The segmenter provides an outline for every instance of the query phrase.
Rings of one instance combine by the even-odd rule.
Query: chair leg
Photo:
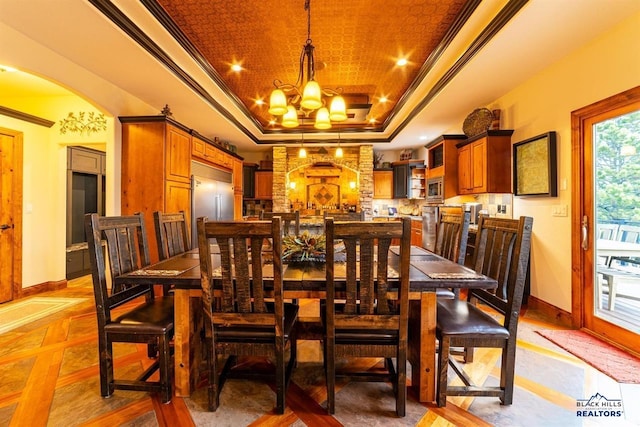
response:
[[[172,386],[171,363],[171,353],[169,339],[168,335],[162,335],[159,340],[159,358],[160,380],[162,387],[162,403],[170,403],[172,396]]]
[[[335,360],[335,343],[329,343],[329,339],[325,339],[325,345],[326,349],[325,353],[326,375],[327,397],[327,411],[330,415],[335,413],[335,379],[336,375]]]
[[[450,348],[450,341],[447,336],[443,336],[440,341],[439,345],[438,360],[437,387],[437,406],[442,407],[446,406],[448,375],[449,354]]]
[[[113,352],[112,344],[107,337],[101,337],[99,345],[99,361],[100,383],[100,391],[102,397],[107,398],[111,396],[115,390],[114,383]]]
[[[396,399],[396,411],[398,416],[404,417],[406,413],[406,405],[407,393],[406,380],[407,376],[406,367],[406,350],[403,352],[401,351],[397,358],[396,377],[396,386],[397,390]]]
[[[276,395],[277,399],[276,408],[276,414],[283,414],[285,405],[285,367],[284,344],[281,342],[276,345],[276,370],[275,374],[276,378]]]
[[[511,405],[513,400],[514,379],[515,371],[515,359],[516,345],[515,336],[506,341],[504,348],[502,350],[501,373],[500,383],[502,391],[504,389],[504,394],[500,399],[502,405]]]
[[[216,411],[219,405],[219,377],[217,371],[217,355],[215,349],[215,344],[213,341],[213,330],[211,329],[211,339],[207,339],[207,362],[209,386],[208,387],[208,411]],[[213,327],[209,322],[209,328]]]
[[[474,359],[474,347],[464,347],[463,352],[463,357],[464,363],[472,363]]]

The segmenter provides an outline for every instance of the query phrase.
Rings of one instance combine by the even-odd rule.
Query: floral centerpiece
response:
[[[319,235],[311,234],[307,231],[303,231],[299,236],[285,236],[283,239],[283,247],[282,256],[284,260],[295,261],[319,261],[324,262],[326,253],[326,237],[323,235]]]

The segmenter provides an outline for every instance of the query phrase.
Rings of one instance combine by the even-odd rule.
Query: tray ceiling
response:
[[[430,57],[463,16],[466,0],[432,0],[395,2],[358,0],[346,2],[335,0],[311,0],[311,38],[315,47],[316,79],[322,87],[341,88],[347,103],[349,120],[333,127],[340,130],[361,128],[369,130],[382,129],[417,84],[421,69]],[[304,0],[291,1],[229,2],[225,0],[145,0],[146,5],[175,37],[194,50],[212,76],[241,106],[266,133],[284,130],[268,112],[269,93],[274,89],[273,81],[278,79],[286,83],[295,83],[298,78],[300,53],[307,37],[307,13],[304,9]],[[242,66],[241,72],[230,71],[233,64]],[[409,62],[404,66],[395,65],[401,57]],[[312,128],[312,120],[307,119],[301,127]]]

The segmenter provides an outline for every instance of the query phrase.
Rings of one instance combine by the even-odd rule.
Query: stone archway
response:
[[[343,147],[344,156],[338,160],[325,149],[321,151],[309,149],[309,156],[305,160],[298,157],[298,147],[273,146],[273,211],[289,211],[292,206],[292,201],[289,196],[292,192],[289,186],[290,172],[309,167],[320,162],[326,162],[353,172],[357,179],[356,183],[358,208],[371,216],[372,209],[373,187],[373,148],[370,144],[353,147]]]

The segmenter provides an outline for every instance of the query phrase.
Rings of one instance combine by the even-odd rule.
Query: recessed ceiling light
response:
[[[241,65],[236,63],[231,65],[231,70],[235,72],[239,72],[243,70],[243,69]]]
[[[386,96],[381,96],[379,99],[379,102],[384,103],[385,103],[389,100],[388,99]]]
[[[419,137],[419,140],[426,140],[428,137],[424,135],[423,135]]]
[[[256,99],[255,102],[255,104],[260,106],[264,105],[264,100],[262,99]]]
[[[400,67],[407,65],[408,62],[406,58],[401,58],[397,60],[396,63],[397,66],[402,66]]]
[[[376,119],[374,118],[370,118],[369,121],[370,124],[374,124],[376,123]]]

